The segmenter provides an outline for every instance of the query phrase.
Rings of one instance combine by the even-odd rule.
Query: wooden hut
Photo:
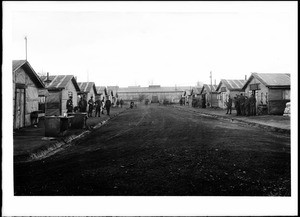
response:
[[[13,60],[12,64],[13,68],[13,106],[14,110],[13,117],[13,128],[18,129],[26,126],[30,126],[32,123],[32,118],[33,112],[37,112],[39,108],[39,99],[38,94],[39,90],[45,88],[44,84],[31,66],[28,61],[24,60]]]
[[[218,93],[216,90],[217,89],[217,85],[212,85],[204,84],[201,90],[201,93],[202,107],[218,107],[218,101],[217,97]]]
[[[116,103],[118,99],[118,93],[119,87],[117,86],[108,86],[107,89],[107,95],[111,101],[112,105],[115,106],[116,106]]]
[[[239,93],[244,93],[243,87],[246,82],[246,80],[237,80],[221,79],[221,80],[216,90],[218,93],[218,106],[221,108],[225,109],[227,108],[226,103],[228,100],[229,95],[232,99],[238,94],[239,95],[241,94]],[[233,109],[234,107],[234,102],[233,104]]]
[[[69,98],[69,96],[72,96],[73,100],[73,106],[77,106],[77,92],[80,92],[80,89],[78,85],[74,76],[72,75],[55,75],[49,76],[49,74],[46,75],[48,76],[41,76],[41,79],[44,83],[49,93],[49,95],[46,99],[45,108],[45,114],[46,116],[57,115],[55,116],[63,115],[66,111],[67,113],[66,103]]]
[[[79,82],[77,83],[80,89],[80,93],[79,91],[78,96],[82,96],[85,95],[86,97],[87,102],[91,97],[92,96],[93,96],[93,100],[95,101],[97,93],[97,90],[94,82]],[[78,100],[79,102],[79,99]]]
[[[270,114],[283,115],[285,107],[287,102],[290,102],[290,74],[278,73],[252,73],[248,80],[246,82],[243,87],[246,96],[251,96],[249,95],[254,94],[256,98],[256,108],[257,114]]]
[[[99,96],[100,100],[103,100],[105,97],[105,91],[106,87],[104,86],[96,86],[96,90],[97,94],[96,97],[98,98]]]

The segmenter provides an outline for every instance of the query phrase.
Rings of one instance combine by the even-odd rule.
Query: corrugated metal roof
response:
[[[77,82],[79,87],[82,92],[90,92],[92,88],[95,88],[95,90],[93,91],[97,92],[97,88],[96,90],[95,83],[93,82]]]
[[[22,65],[26,63],[26,60],[13,60],[13,71],[15,71],[22,66]]]
[[[245,80],[239,80],[225,79],[221,79],[221,80],[216,90],[219,91],[219,87],[220,88],[222,84],[224,84],[228,90],[242,90],[243,87],[246,82]]]
[[[40,78],[36,73],[27,60],[13,60],[12,63],[13,69],[13,73],[21,67],[23,67],[24,70],[27,74],[32,80],[36,85],[39,88],[45,88],[45,86],[41,79]]]
[[[212,85],[204,84],[202,88],[201,93],[205,92],[204,91],[204,90],[209,93],[212,92],[217,92],[216,91],[216,90],[218,86],[219,85]],[[211,85],[212,87],[212,91],[211,90]]]
[[[279,73],[252,73],[253,76],[258,79],[262,79],[260,80],[267,86],[286,86],[290,85],[290,76],[289,74]]]
[[[106,87],[104,86],[97,86],[96,89],[97,94],[103,94]]]
[[[80,89],[73,75],[53,75],[49,76],[49,84],[47,81],[47,76],[41,76],[41,80],[43,81],[46,86],[46,88],[51,89],[65,89],[68,84],[70,81],[73,82],[74,85],[77,91],[80,91]]]

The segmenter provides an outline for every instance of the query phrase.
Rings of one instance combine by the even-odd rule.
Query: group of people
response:
[[[253,94],[249,97],[245,96],[241,93],[239,96],[237,93],[236,98],[235,96],[233,101],[229,94],[229,96],[227,102],[226,101],[227,110],[226,114],[231,114],[232,110],[232,103],[234,102],[237,116],[252,116],[256,115],[256,99]]]
[[[69,98],[66,103],[67,113],[78,112],[88,112],[88,116],[88,117],[92,117],[92,115],[95,108],[95,117],[100,117],[100,113],[104,114],[104,110],[108,111],[107,112],[107,115],[110,115],[110,109],[112,104],[108,97],[105,101],[104,98],[102,100],[98,99],[95,102],[92,95],[88,101],[87,102],[85,95],[82,97],[80,97],[80,99],[78,103],[78,106],[74,107],[73,106],[72,96],[69,96]]]

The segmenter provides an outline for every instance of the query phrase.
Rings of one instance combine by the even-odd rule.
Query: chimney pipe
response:
[[[247,81],[247,75],[245,75],[245,81]]]
[[[216,78],[214,81],[214,85],[216,85]]]

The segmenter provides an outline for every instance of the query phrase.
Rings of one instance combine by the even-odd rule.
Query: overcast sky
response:
[[[183,85],[195,85],[198,80],[205,83],[210,82],[209,73],[213,72],[213,83],[223,78],[234,79],[244,79],[245,75],[250,76],[251,72],[292,73],[296,64],[295,48],[297,44],[296,13],[294,4],[281,2],[257,3],[188,2],[174,3],[165,3],[159,6],[154,3],[137,4],[131,3],[132,7],[108,7],[108,3],[102,4],[94,2],[85,3],[79,2],[58,3],[52,2],[49,8],[45,2],[39,2],[40,8],[31,7],[30,4],[20,4],[21,9],[13,13],[12,20],[12,49],[13,59],[25,59],[25,43],[24,36],[28,36],[28,60],[37,72],[42,73],[48,72],[53,75],[60,74],[72,74],[78,77],[78,81],[94,81],[97,86],[104,85],[117,85],[121,86],[158,84],[166,86]]]

